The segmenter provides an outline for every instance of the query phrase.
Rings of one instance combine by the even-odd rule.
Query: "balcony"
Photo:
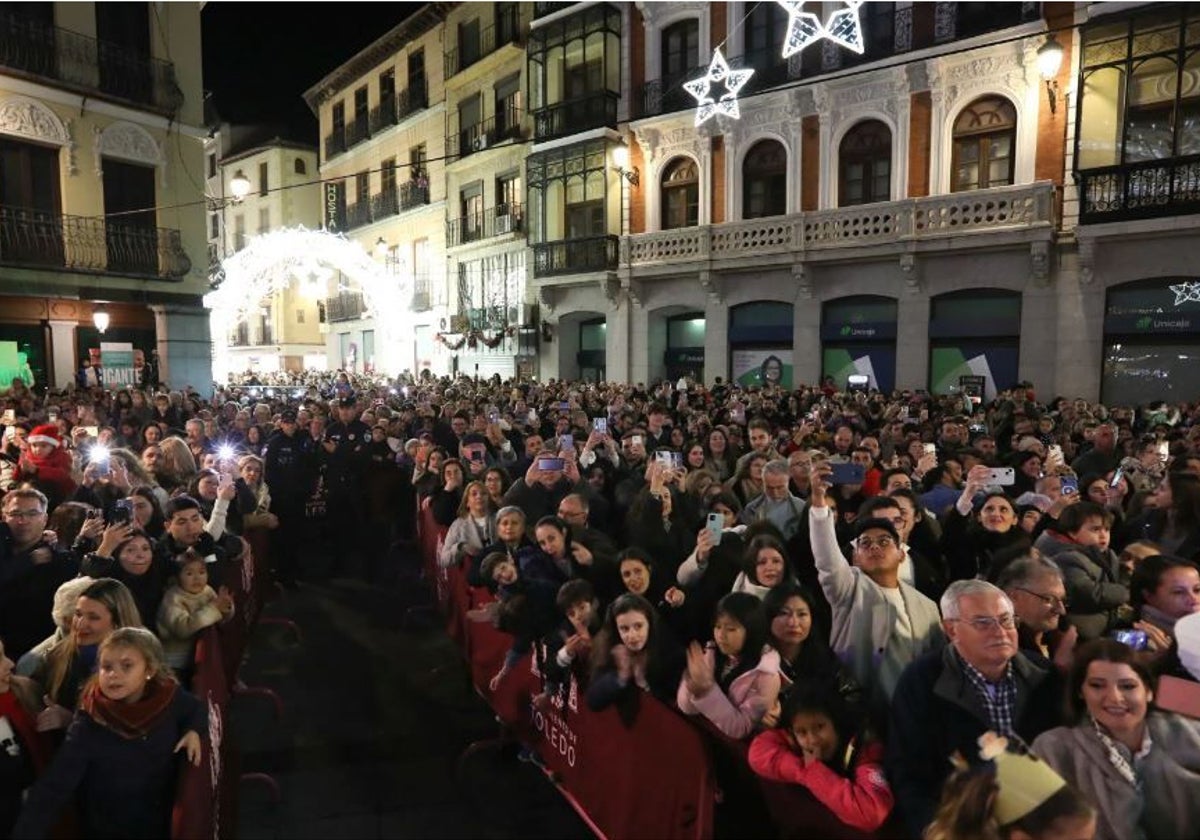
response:
[[[429,186],[412,180],[390,189],[385,189],[367,198],[346,206],[345,230],[359,228],[417,207],[429,204]]]
[[[362,318],[366,310],[364,299],[361,293],[343,292],[325,299],[325,319],[327,323],[342,322]]]
[[[1200,213],[1200,154],[1172,159],[1142,162],[1088,170],[1078,172],[1080,200],[1080,224],[1089,224]]]
[[[426,87],[423,82],[382,101],[365,115],[342,127],[336,127],[324,139],[325,161],[345,152],[352,147],[391,128],[411,114],[428,106],[428,96]]]
[[[672,112],[688,110],[695,107],[696,101],[682,86],[684,82],[701,76],[708,69],[706,65],[687,69],[680,74],[649,81],[644,83],[634,99],[635,119],[649,117]]]
[[[521,232],[523,228],[522,207],[518,204],[502,204],[475,214],[469,214],[446,222],[446,242],[448,248],[498,236]]]
[[[939,249],[947,238],[1034,231],[1052,231],[1054,224],[1054,185],[1048,181],[1031,184],[809,212],[700,227],[683,228],[626,237],[622,247],[621,262],[671,270],[686,262],[723,263],[730,268],[777,254],[786,263],[806,258],[836,258],[841,251],[872,246],[901,250],[905,245],[926,242]]]
[[[519,8],[515,3],[497,14],[494,24],[488,26],[482,30],[477,40],[459,39],[457,46],[448,49],[444,57],[444,72],[446,81],[459,72],[474,64],[508,44],[519,44],[521,32],[520,25]]]
[[[616,128],[619,94],[609,91],[600,91],[585,96],[549,105],[533,112],[534,124],[534,139],[539,142],[602,127]]]
[[[230,345],[234,347],[245,347],[250,346],[249,328],[248,324],[240,321],[237,325],[232,335],[229,337]]]
[[[421,180],[411,180],[400,185],[399,190],[399,209],[401,213],[430,203],[430,195],[428,181],[421,178]]]
[[[461,159],[508,140],[523,140],[528,130],[524,113],[514,108],[510,114],[500,114],[479,123],[461,128],[446,136],[446,153],[448,160]]]
[[[110,222],[101,217],[60,216],[25,208],[0,206],[0,265],[61,270],[168,280],[179,280],[187,274],[192,264],[182,246],[180,232],[176,230]]]
[[[430,279],[428,274],[418,274],[413,276],[413,293],[410,307],[413,312],[423,312],[431,310]]]
[[[177,82],[173,63],[140,55],[116,44],[97,40],[78,33],[9,15],[0,15],[0,64],[8,74],[55,81],[59,85],[82,93],[134,103],[165,114],[173,114],[183,102],[183,93]]]
[[[534,19],[544,17],[576,4],[573,2],[548,2],[545,0],[536,0],[533,4],[533,15]]]
[[[538,278],[590,272],[616,270],[620,238],[614,235],[601,235],[554,242],[537,243],[532,246],[534,253],[534,276]]]
[[[346,228],[351,229],[364,226],[372,222],[371,205],[370,201],[364,199],[352,204],[346,205]]]

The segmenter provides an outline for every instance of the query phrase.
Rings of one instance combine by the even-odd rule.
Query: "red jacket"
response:
[[[53,505],[71,498],[77,486],[72,476],[72,460],[70,454],[60,447],[56,447],[46,458],[37,458],[30,451],[23,454],[19,462],[16,477],[18,481],[29,481],[49,496]]]
[[[803,785],[842,822],[851,827],[866,831],[874,831],[885,823],[894,805],[894,799],[882,767],[883,745],[875,740],[862,746],[854,760],[853,779],[843,777],[820,761],[806,767],[784,729],[773,729],[757,736],[750,745],[749,762],[756,774],[774,781]]]

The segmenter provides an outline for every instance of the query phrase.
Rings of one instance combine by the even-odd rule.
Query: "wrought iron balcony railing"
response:
[[[549,15],[562,9],[567,8],[575,4],[572,2],[549,2],[546,0],[535,0],[533,7],[533,15],[535,19]]]
[[[1078,172],[1080,199],[1080,224],[1086,224],[1200,213],[1200,154],[1172,159],[1141,162],[1082,171]]]
[[[380,131],[397,123],[396,99],[394,95],[381,100],[376,107],[370,110],[368,127],[369,133],[373,136]]]
[[[609,91],[600,91],[577,98],[549,105],[533,111],[535,140],[542,141],[601,127],[616,128],[619,94]]]
[[[357,292],[343,292],[325,299],[325,307],[326,322],[331,323],[353,320],[361,318],[366,310],[365,302],[362,294]]]
[[[371,204],[369,200],[364,199],[346,206],[346,228],[351,229],[363,226],[372,222],[371,209]]]
[[[151,227],[97,217],[85,217],[51,214],[28,208],[0,206],[0,265],[53,269],[176,280],[187,274],[192,264],[183,248],[179,230]]]
[[[367,139],[389,129],[411,114],[428,106],[428,97],[426,85],[422,81],[388,98],[369,111],[367,115],[351,122],[340,128],[336,128],[324,137],[325,160],[329,160]]]
[[[636,111],[635,118],[647,117],[684,110],[694,107],[696,101],[682,86],[684,82],[701,76],[707,69],[706,65],[693,67],[678,73],[645,82],[634,99],[633,105]]]
[[[369,115],[365,115],[347,124],[345,134],[345,143],[347,150],[364,141],[370,137],[369,126]]]
[[[416,208],[430,203],[430,194],[428,180],[418,179],[402,183],[399,188],[399,207],[401,212]]]
[[[63,86],[86,92],[135,103],[166,114],[174,113],[183,102],[184,96],[177,80],[173,63],[140,55],[123,46],[99,40],[68,30],[9,14],[0,14],[0,64],[6,71],[53,80]]]
[[[614,270],[617,266],[619,247],[619,237],[612,235],[597,236],[534,244],[534,277],[542,277],[607,270]]]
[[[527,134],[527,125],[524,113],[516,108],[507,113],[499,114],[481,122],[461,128],[447,135],[446,140],[446,152],[448,159],[463,158],[496,145],[507,140],[523,140]]]
[[[423,205],[429,204],[429,185],[410,181],[391,189],[386,189],[346,207],[345,226],[347,230],[357,228]]]
[[[325,159],[328,160],[346,151],[347,147],[346,142],[346,133],[344,128],[336,129],[324,138],[324,145]]]
[[[450,247],[508,234],[521,232],[523,228],[522,206],[516,203],[499,205],[473,214],[467,214],[456,219],[449,220],[446,224],[446,245]]]
[[[456,46],[448,48],[444,57],[444,72],[447,79],[508,44],[519,44],[521,35],[519,9],[518,4],[511,4],[497,13],[494,23],[484,28],[474,40],[460,39]]]

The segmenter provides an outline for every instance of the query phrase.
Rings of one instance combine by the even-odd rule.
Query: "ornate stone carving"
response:
[[[0,102],[0,134],[11,135],[48,143],[66,148],[68,153],[68,172],[72,175],[77,174],[75,151],[75,144],[71,130],[71,120],[63,121],[48,107],[39,101],[25,97],[15,96]]]
[[[609,303],[611,308],[616,309],[619,307],[620,303],[621,284],[616,275],[612,273],[608,273],[601,277],[599,282],[601,290],[605,298]]]
[[[917,262],[914,254],[909,253],[900,255],[899,265],[907,293],[914,295],[920,293],[920,280]]]
[[[813,297],[812,280],[811,273],[803,262],[797,262],[792,265],[791,270],[792,280],[794,284],[796,293],[796,299],[801,300],[811,300]]]
[[[1086,238],[1080,237],[1078,241],[1079,280],[1081,284],[1090,285],[1094,280],[1094,267],[1096,240],[1090,237]]]
[[[96,167],[98,176],[103,174],[102,157],[108,156],[122,160],[154,166],[161,166],[163,161],[161,148],[147,130],[130,122],[115,122],[102,130],[94,126]],[[165,180],[165,167],[162,167],[164,174]]]
[[[1044,286],[1049,282],[1050,272],[1049,258],[1050,254],[1049,241],[1035,241],[1030,245],[1031,274],[1034,281],[1037,285]]]
[[[698,16],[708,14],[708,3],[702,2],[682,2],[677,0],[677,2],[667,3],[642,3],[638,4],[643,16],[645,26],[662,27],[662,22],[668,14],[672,16],[684,11],[694,12]]]

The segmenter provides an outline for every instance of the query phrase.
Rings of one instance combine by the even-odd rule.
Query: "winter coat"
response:
[[[1200,722],[1169,713],[1151,712],[1146,719],[1152,747],[1144,757],[1133,757],[1124,746],[1117,746],[1145,782],[1141,794],[1116,771],[1090,720],[1073,727],[1060,727],[1044,733],[1033,742],[1032,749],[1090,801],[1097,810],[1097,840],[1183,840],[1194,837],[1200,824]]]
[[[470,514],[457,518],[452,522],[443,539],[438,555],[438,563],[441,568],[449,568],[456,565],[467,555],[482,557],[481,551],[495,538],[495,517],[491,514],[486,515],[486,524],[482,529],[476,524]]]
[[[726,692],[716,684],[702,697],[692,695],[685,677],[679,684],[676,699],[678,707],[686,714],[693,715],[702,714],[725,735],[734,739],[745,739],[758,727],[763,717],[774,705],[778,698],[781,684],[779,654],[768,646],[762,652],[757,664],[734,679]],[[716,647],[710,643],[705,650],[705,658],[710,667],[716,668]]]
[[[971,762],[980,754],[977,739],[992,728],[988,715],[954,648],[948,645],[940,652],[928,653],[906,668],[891,698],[886,764],[900,810],[913,836],[920,836],[934,816],[943,783],[953,769],[949,759],[957,751]],[[1016,682],[1015,731],[1027,742],[1060,723],[1062,682],[1055,668],[1041,669],[1019,652],[1011,661]]]
[[[1098,638],[1116,626],[1118,608],[1129,602],[1130,592],[1118,556],[1110,550],[1082,546],[1055,532],[1047,531],[1037,541],[1034,546],[1044,557],[1055,562],[1062,571],[1069,608],[1067,620],[1079,630],[1080,642]]]
[[[159,607],[171,578],[177,573],[177,568],[172,560],[161,554],[153,555],[149,568],[140,575],[134,575],[125,570],[117,559],[103,556],[92,552],[85,557],[80,569],[81,574],[95,578],[111,578],[119,581],[128,588],[137,606],[142,625],[152,630],[159,613]]]
[[[993,565],[995,555],[1023,544],[1027,548],[1030,540],[1022,529],[1014,524],[1008,531],[1001,533],[987,530],[969,517],[965,517],[952,506],[944,518],[941,547],[948,569],[950,582],[974,578],[987,574]]]
[[[12,835],[16,838],[45,838],[63,806],[74,796],[79,810],[82,838],[159,838],[169,836],[172,803],[179,756],[173,750],[186,731],[207,732],[207,708],[194,696],[181,689],[176,692],[172,704],[146,736],[129,740],[106,728],[82,711],[77,712],[63,743],[50,766],[32,790]]]
[[[190,667],[193,661],[195,635],[205,628],[220,623],[225,618],[216,605],[217,593],[208,585],[199,593],[193,594],[185,591],[177,585],[172,585],[164,595],[157,616],[158,635],[163,644],[167,663],[176,670]]]
[[[830,646],[869,695],[877,688],[887,697],[895,687],[881,684],[878,677],[880,663],[887,652],[888,643],[896,623],[895,609],[878,584],[859,569],[850,565],[837,543],[834,520],[827,507],[810,507],[810,534],[821,587],[833,610]],[[901,581],[899,588],[912,624],[914,659],[941,646],[944,642],[940,613],[936,604],[913,587]]]
[[[789,733],[782,729],[772,729],[757,736],[749,747],[749,764],[758,775],[773,781],[804,786],[845,825],[864,831],[875,831],[886,821],[894,805],[894,797],[882,769],[884,750],[883,745],[876,741],[867,742],[858,752],[853,762],[851,779],[840,775],[822,761],[807,766],[789,738]]]

